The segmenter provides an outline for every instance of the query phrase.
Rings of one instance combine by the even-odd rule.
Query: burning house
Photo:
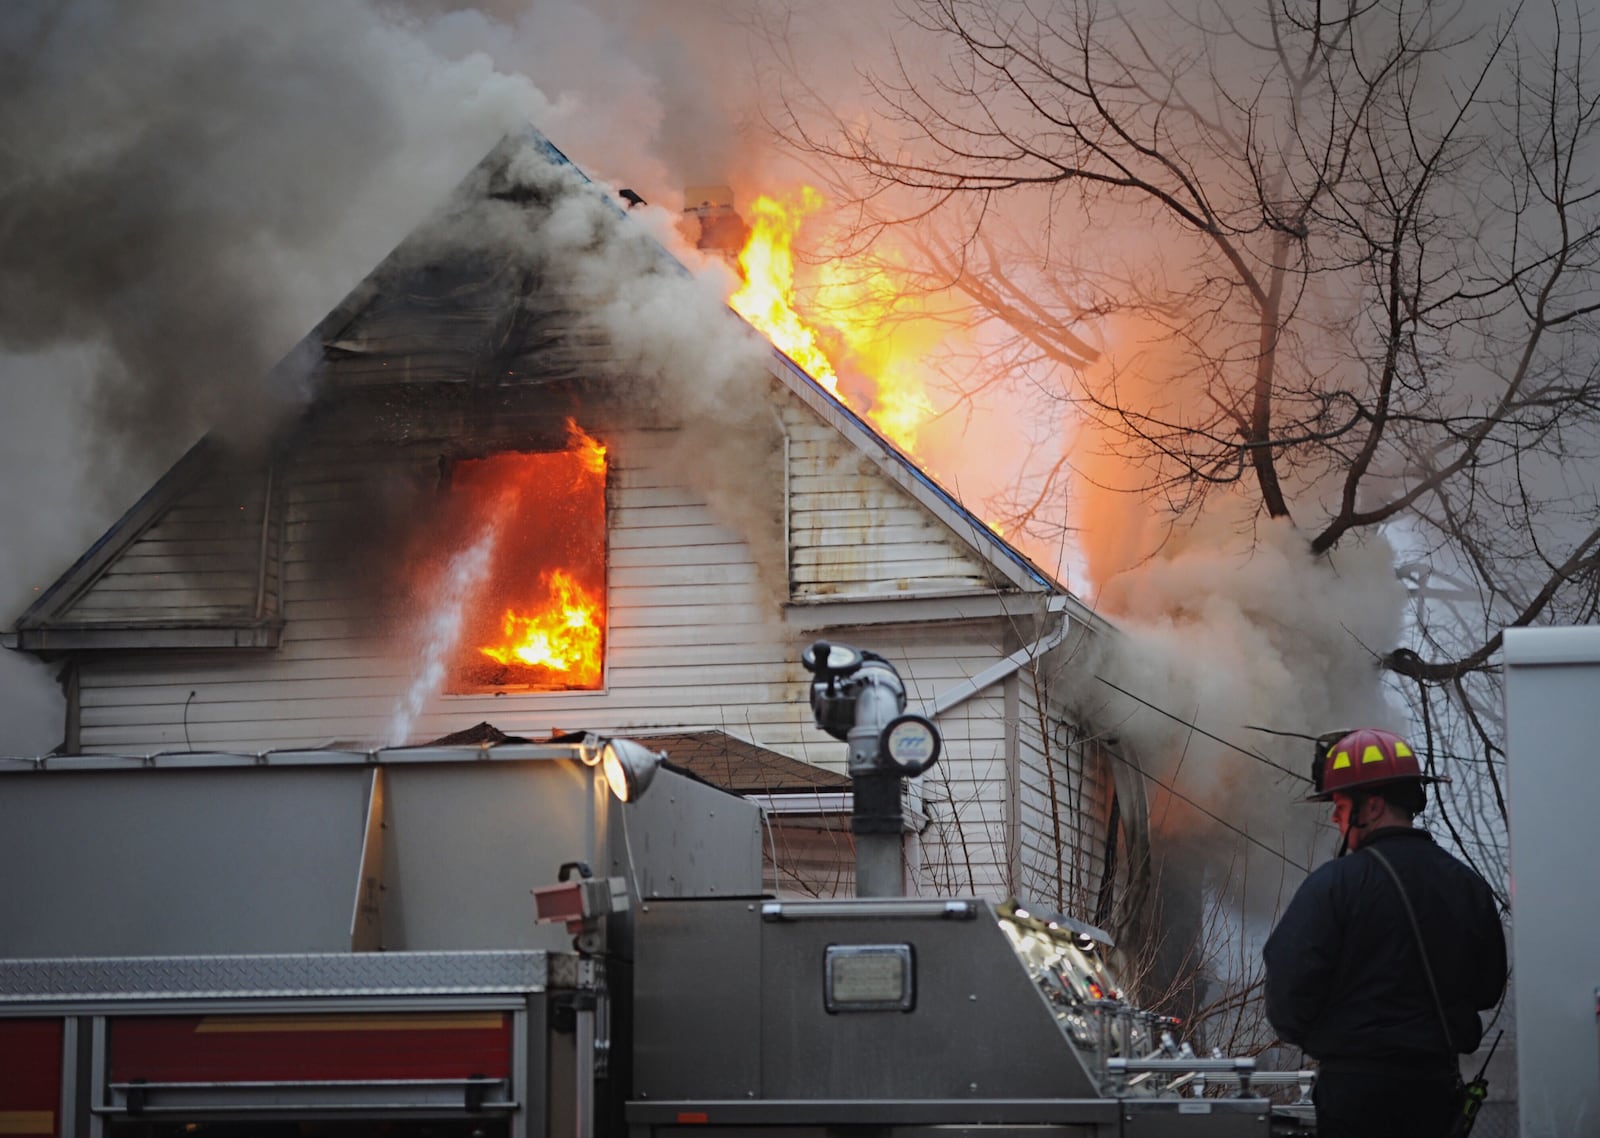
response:
[[[1107,920],[1113,883],[1144,850],[1143,788],[1072,720],[1057,682],[1084,638],[1104,632],[1095,617],[792,361],[719,307],[701,322],[684,300],[692,283],[636,221],[541,137],[506,141],[470,174],[447,207],[400,245],[280,365],[273,382],[305,396],[305,411],[260,446],[209,437],[195,446],[19,619],[6,644],[57,664],[67,696],[63,754],[133,756],[156,767],[180,757],[369,752],[430,742],[482,745],[622,732],[667,752],[669,764],[755,800],[772,820],[767,883],[789,894],[828,894],[848,885],[850,863],[843,748],[812,727],[800,650],[819,638],[856,644],[889,658],[904,677],[911,706],[937,722],[946,742],[941,766],[912,786],[904,803],[907,892],[1016,894],[1089,919]]]

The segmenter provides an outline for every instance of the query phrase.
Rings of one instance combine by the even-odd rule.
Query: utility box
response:
[[[1600,983],[1600,920],[1594,840],[1595,807],[1600,801],[1600,627],[1507,629],[1504,641],[1512,890],[1513,981],[1517,1014],[1518,1100],[1522,1138],[1561,1138],[1600,1132],[1600,1045],[1596,1022],[1596,990]]]

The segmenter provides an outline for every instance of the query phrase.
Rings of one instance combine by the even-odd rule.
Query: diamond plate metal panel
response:
[[[393,953],[29,959],[0,961],[0,1005],[91,1000],[223,999],[281,997],[419,996],[542,992],[548,979],[547,953],[540,951],[495,951],[485,952]]]
[[[592,958],[581,957],[573,953],[550,953],[548,957],[548,986],[550,990],[592,989],[596,987],[599,977],[599,962]]]

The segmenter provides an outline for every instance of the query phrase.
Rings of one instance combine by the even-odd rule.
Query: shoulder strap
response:
[[[1394,883],[1409,921],[1419,952],[1425,977],[1436,1008],[1447,1045],[1454,1055],[1457,1050],[1448,1024],[1422,935],[1420,926],[1401,879],[1389,860],[1375,846],[1367,845],[1361,848],[1373,855],[1387,872]]]

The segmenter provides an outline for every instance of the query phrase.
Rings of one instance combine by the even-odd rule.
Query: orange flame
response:
[[[803,322],[795,310],[793,242],[805,217],[821,208],[823,200],[816,190],[804,185],[795,204],[787,206],[763,194],[751,205],[753,216],[749,238],[738,259],[746,283],[730,298],[729,305],[839,399],[835,369],[817,344],[814,331]]]
[[[929,360],[982,360],[985,328],[958,290],[949,290],[940,272],[921,267],[926,252],[907,242],[913,239],[893,229],[875,233],[869,253],[860,257],[835,255],[817,264],[798,263],[793,248],[804,230],[805,246],[822,251],[856,248],[861,234],[830,229],[824,196],[809,185],[779,196],[759,196],[749,209],[750,230],[738,262],[745,282],[728,303],[844,404],[862,412],[875,428],[933,477],[945,479],[944,466],[975,477],[979,494],[1001,488],[989,475],[1028,460],[1024,454],[994,454],[991,449],[1010,434],[1005,415],[993,416],[974,430],[972,416],[939,418],[953,406],[950,398],[935,400],[931,380],[937,374]],[[1026,524],[1004,525],[994,518],[984,522],[998,536],[1030,552],[1047,565],[1059,563],[1061,551],[1054,542],[1035,546]]]
[[[451,489],[463,502],[462,516],[497,533],[489,572],[469,612],[452,671],[452,691],[494,690],[509,687],[599,687],[602,677],[605,624],[605,492],[608,449],[568,417],[563,451],[507,452],[455,464]]]
[[[606,470],[607,448],[585,432],[570,416],[566,422],[568,434],[569,449],[577,453],[585,471],[590,475],[603,476]]]
[[[564,570],[554,570],[541,576],[541,584],[549,598],[527,616],[507,608],[503,620],[504,641],[500,645],[480,647],[479,652],[498,663],[550,669],[575,686],[595,686],[599,684],[604,617],[601,605]]]
[[[909,294],[880,267],[865,275],[854,267],[833,263],[820,267],[800,314],[792,247],[803,223],[827,204],[815,188],[804,186],[784,202],[764,195],[753,202],[750,235],[739,259],[746,284],[731,297],[729,304],[843,403],[835,366],[823,349],[819,329],[848,356],[853,371],[859,371],[872,389],[869,419],[905,452],[916,455],[917,431],[938,413],[925,388],[920,361],[944,332],[938,321],[916,322],[917,309]]]

